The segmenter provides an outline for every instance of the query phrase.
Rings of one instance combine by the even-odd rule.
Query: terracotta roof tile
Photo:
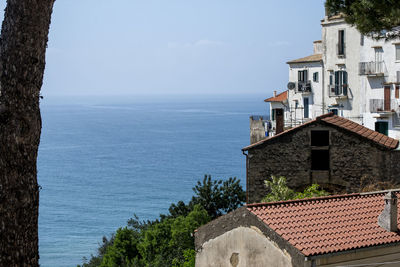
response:
[[[283,102],[287,100],[288,98],[288,90],[285,91],[277,95],[275,96],[277,97],[271,97],[264,100],[264,102]]]
[[[365,127],[345,118],[337,116],[332,113],[328,113],[320,116],[313,120],[305,123],[301,125],[290,129],[283,132],[279,134],[262,140],[258,142],[244,148],[241,150],[245,151],[258,146],[285,134],[298,130],[309,125],[318,121],[322,121],[328,124],[345,130],[354,134],[356,134],[388,149],[394,149],[398,147],[399,141],[380,133]]]
[[[322,54],[315,54],[305,57],[293,60],[287,62],[287,64],[299,63],[314,62],[318,62],[322,61]]]
[[[292,245],[299,250],[306,256],[330,253],[397,242],[400,242],[400,233],[386,231],[377,224],[377,219],[384,207],[384,201],[383,199],[385,192],[376,192],[378,193],[360,194],[355,194],[336,196],[331,196],[319,198],[246,205],[247,209],[254,214],[273,230],[279,234]],[[400,197],[400,191],[396,191],[397,196]],[[398,218],[398,223],[400,223],[400,212]]]

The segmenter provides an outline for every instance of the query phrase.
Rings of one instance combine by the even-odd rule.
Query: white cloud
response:
[[[226,45],[224,42],[212,40],[204,39],[193,42],[182,43],[176,42],[168,42],[167,46],[169,47],[167,48],[187,48],[206,47],[220,47]]]

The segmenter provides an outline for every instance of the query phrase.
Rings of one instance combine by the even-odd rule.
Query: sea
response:
[[[74,266],[84,263],[84,258],[96,253],[103,236],[109,237],[117,228],[126,226],[126,222],[136,214],[142,220],[154,220],[162,213],[166,214],[171,203],[175,203],[181,200],[188,202],[193,194],[193,186],[207,174],[217,179],[239,178],[245,188],[245,157],[240,149],[249,144],[249,115],[268,115],[266,103],[262,102],[266,95],[200,95],[178,96],[93,96],[45,97],[41,103],[43,126],[38,159],[38,181],[41,186],[39,216],[39,243],[40,263],[41,267]]]

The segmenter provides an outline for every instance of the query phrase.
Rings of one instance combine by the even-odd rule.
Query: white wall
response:
[[[345,23],[344,19],[340,19],[328,20],[326,19],[321,23],[322,27],[322,38],[324,50],[323,59],[325,72],[324,86],[326,109],[330,106],[336,104],[343,105],[342,112],[343,116],[356,122],[361,123],[362,111],[361,107],[365,102],[364,95],[360,90],[360,81],[358,71],[358,67],[360,60],[360,33],[353,27]],[[347,71],[348,77],[348,98],[329,97],[329,79],[330,71],[337,71],[339,70],[343,70]],[[345,57],[337,56],[338,32],[340,30],[345,30]]]
[[[308,80],[311,80],[312,91],[313,92],[309,93],[296,92],[296,90],[289,90],[289,105],[291,117],[288,119],[296,120],[300,120],[304,119],[304,113],[303,109],[295,110],[295,101],[298,101],[298,105],[300,108],[304,108],[303,100],[305,97],[309,98],[309,118],[313,119],[318,116],[323,114],[322,109],[322,80],[323,82],[322,64],[319,62],[308,62],[306,63],[293,63],[289,65],[289,82],[294,82],[295,84],[298,80],[298,71],[304,70],[308,70]],[[318,82],[313,82],[313,73],[318,72]]]

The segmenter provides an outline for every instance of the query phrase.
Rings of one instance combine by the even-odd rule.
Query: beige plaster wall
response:
[[[272,242],[264,236],[258,228],[254,227],[238,227],[204,243],[196,256],[196,267],[214,266],[217,267],[259,267],[257,266],[281,267],[292,266],[290,255],[280,249]]]

